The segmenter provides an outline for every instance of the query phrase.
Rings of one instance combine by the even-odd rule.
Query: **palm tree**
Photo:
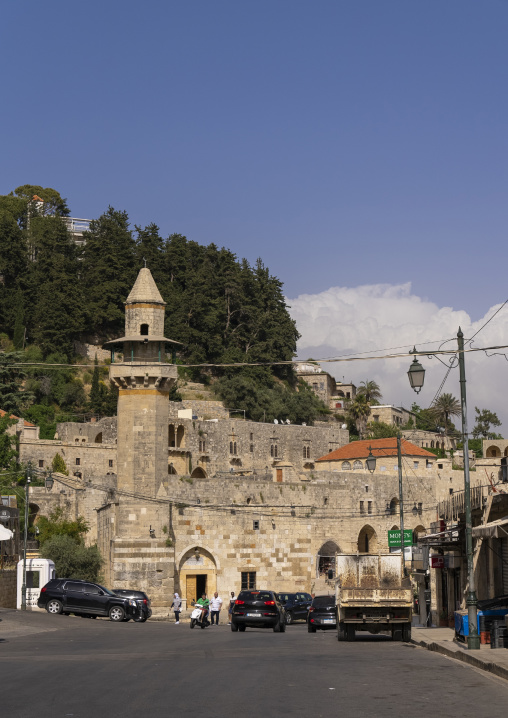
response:
[[[364,394],[357,394],[355,401],[351,403],[348,409],[348,413],[350,417],[355,423],[358,433],[360,439],[362,439],[367,425],[367,421],[371,411],[370,407]]]
[[[365,397],[366,401],[370,404],[374,402],[378,402],[382,397],[379,385],[375,381],[371,380],[361,381],[361,385],[358,390],[357,395],[361,395]]]
[[[436,401],[433,406],[430,407],[430,410],[435,419],[443,424],[445,429],[445,435],[447,435],[449,420],[451,416],[459,416],[461,413],[461,404],[451,393],[443,393]]]

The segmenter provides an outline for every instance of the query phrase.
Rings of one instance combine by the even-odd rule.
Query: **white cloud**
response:
[[[383,351],[398,347],[412,348],[414,344],[419,351],[437,349],[445,339],[451,339],[443,348],[455,348],[457,331],[460,325],[466,339],[472,337],[502,304],[494,306],[478,321],[472,322],[467,312],[437,305],[411,293],[411,283],[397,285],[379,284],[351,288],[334,287],[315,295],[304,294],[288,301],[290,311],[302,336],[298,343],[298,357],[303,359],[312,357],[316,359],[363,352],[390,353]],[[420,361],[426,369],[425,385],[419,397],[410,389],[406,373],[411,359],[380,360],[330,363],[321,366],[339,380],[353,381],[357,385],[363,380],[372,379],[378,382],[383,394],[383,402],[409,407],[415,399],[423,408],[430,404],[446,373],[446,368],[435,358],[421,357]],[[504,426],[499,431],[508,435],[508,410],[505,406],[505,389],[508,372],[508,363],[502,355],[488,358],[484,352],[466,354],[466,369],[469,431],[474,426],[474,407],[488,408],[497,413]],[[472,347],[508,344],[508,304],[478,335]],[[451,371],[443,390],[460,397],[458,368]],[[455,420],[456,426],[460,427],[460,420]]]

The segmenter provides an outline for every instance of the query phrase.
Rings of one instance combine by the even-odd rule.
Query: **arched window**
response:
[[[310,458],[310,446],[304,446],[303,449],[303,458],[306,459]]]
[[[344,461],[343,463],[342,461],[341,469],[344,470],[351,470],[351,465],[349,461]]]
[[[141,324],[140,329],[140,335],[145,336],[147,336],[149,333],[149,325],[147,324]]]
[[[175,447],[176,441],[175,429],[174,425],[170,424],[168,427],[168,446],[171,447]]]
[[[358,553],[377,553],[377,534],[371,526],[367,525],[362,528],[359,534],[358,539]]]
[[[486,454],[486,458],[496,458],[501,456],[501,452],[499,448],[494,445],[492,445],[487,448]]]
[[[276,458],[277,458],[278,454],[278,449],[277,444],[272,444],[270,449],[270,453],[271,457]]]
[[[431,448],[434,448],[434,442],[432,439],[431,444]]]
[[[191,478],[206,478],[206,472],[200,467],[196,467],[191,474]]]
[[[361,470],[363,469],[363,465],[361,461],[359,460],[355,460],[353,464],[353,470]]]
[[[399,505],[399,500],[396,498],[392,498],[392,499],[389,506],[391,515],[396,515],[398,511]]]
[[[95,443],[102,443],[102,432],[98,433],[95,438]]]

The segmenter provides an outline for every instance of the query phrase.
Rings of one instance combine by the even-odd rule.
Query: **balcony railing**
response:
[[[465,513],[465,492],[461,491],[455,493],[445,500],[438,504],[438,516],[446,521],[457,521],[460,515]],[[484,501],[488,494],[488,486],[475,486],[470,489],[471,501],[471,511],[482,509]]]

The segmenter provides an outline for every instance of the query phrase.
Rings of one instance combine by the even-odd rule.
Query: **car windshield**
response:
[[[303,601],[311,601],[312,599],[313,598],[309,595],[311,594],[303,593],[297,593],[296,596],[298,600]]]
[[[243,591],[238,595],[238,600],[249,601],[262,601],[273,600],[274,598],[272,594],[268,592],[258,591]]]
[[[293,599],[295,594],[285,593],[278,593],[279,600],[283,602],[287,602]]]
[[[332,596],[318,596],[313,599],[312,605],[315,607],[324,607],[335,606],[335,598]]]

